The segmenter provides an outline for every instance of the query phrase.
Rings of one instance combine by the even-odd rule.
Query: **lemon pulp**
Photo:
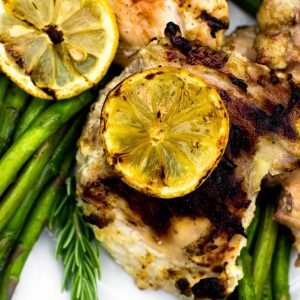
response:
[[[14,82],[29,93],[37,97],[62,99],[72,97],[96,84],[105,74],[114,57],[118,42],[118,33],[117,26],[113,11],[106,0],[1,0],[0,5],[0,67]]]
[[[151,69],[133,75],[123,81],[108,94],[102,110],[101,119],[101,135],[108,162],[112,165],[123,181],[132,187],[142,192],[156,197],[167,198],[182,196],[194,190],[208,177],[221,158],[228,140],[229,126],[229,118],[225,107],[219,95],[214,88],[210,87],[200,78],[183,69],[164,67]]]

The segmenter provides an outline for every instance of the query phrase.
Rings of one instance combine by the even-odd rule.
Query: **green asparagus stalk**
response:
[[[262,0],[234,0],[235,3],[243,9],[249,13],[254,17],[255,17],[262,2]]]
[[[84,107],[90,103],[95,98],[90,92],[86,92],[77,97],[67,101],[57,102],[52,105],[38,117],[19,139],[12,145],[0,161],[1,178],[0,185],[0,197],[7,188],[13,181],[17,174],[24,164],[39,147],[43,143],[73,116]]]
[[[43,171],[56,146],[61,138],[64,131],[61,131],[48,140],[33,157],[29,162],[24,171],[20,176],[16,182],[5,196],[0,205],[0,233],[12,217],[15,213],[22,202],[27,193],[34,185],[34,181],[39,178]]]
[[[252,273],[252,259],[246,248],[244,248],[241,252],[237,262],[242,268],[244,275],[244,276],[242,280],[240,280],[237,290],[238,288],[238,299],[241,300],[256,300],[255,295],[253,278]]]
[[[262,300],[273,300],[272,285],[271,280],[272,282],[272,277],[270,271],[267,278],[267,279],[264,285],[263,292]]]
[[[0,74],[0,113],[5,99],[6,98],[6,94],[8,87],[10,83],[9,79],[3,74]]]
[[[0,128],[0,157],[4,153],[9,145],[10,141],[11,141],[12,135],[16,126],[17,120],[21,112],[25,106],[28,96],[25,92],[15,85],[12,85],[10,89],[7,92],[7,96],[3,104],[1,112],[0,121],[1,119]]]
[[[272,259],[275,247],[277,236],[278,228],[278,224],[273,221],[274,207],[273,203],[270,201],[268,201],[262,215],[262,219],[259,225],[258,235],[257,237],[256,244],[253,257],[253,272],[254,286],[257,300],[262,299],[264,285],[267,279],[271,267]]]
[[[256,208],[254,217],[250,225],[247,230],[247,249],[249,253],[253,253],[250,251],[253,249],[255,238],[257,233],[258,225],[259,227],[259,222],[261,215],[261,207],[259,203],[256,203]]]
[[[7,258],[12,248],[26,221],[28,215],[35,201],[42,190],[52,177],[59,175],[58,174],[62,163],[65,157],[72,147],[74,147],[77,139],[80,133],[84,119],[84,115],[76,119],[67,133],[56,148],[53,154],[40,176],[36,178],[31,177],[31,184],[32,188],[28,190],[19,208],[14,214],[12,218],[1,232],[0,237],[0,270],[2,269]]]
[[[51,103],[50,101],[44,100],[37,98],[33,98],[28,106],[20,118],[20,119],[17,125],[14,136],[14,141],[16,141],[27,129],[37,116],[47,109],[49,107]]]
[[[58,198],[62,197],[65,190],[64,188],[64,184],[75,155],[75,151],[71,151],[63,164],[59,175],[46,189],[39,199],[29,218],[29,220],[17,242],[16,246],[11,256],[11,258],[3,274],[0,286],[0,300],[7,300],[11,299],[19,279],[25,263],[35,243],[39,237],[44,227],[48,220],[53,204]]]
[[[272,281],[274,300],[290,300],[289,287],[289,270],[290,260],[291,242],[288,236],[288,231],[283,228],[280,228],[279,236],[277,241],[273,260],[272,269],[272,275],[273,273]]]

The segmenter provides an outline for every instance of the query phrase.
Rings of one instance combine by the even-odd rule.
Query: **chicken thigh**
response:
[[[124,269],[134,277],[139,288],[164,289],[172,293],[189,299],[212,298],[222,298],[233,291],[242,275],[240,268],[236,264],[236,259],[246,243],[245,231],[251,221],[255,208],[255,200],[260,188],[262,179],[268,174],[277,175],[297,168],[300,155],[299,131],[300,109],[300,87],[296,85],[291,77],[284,74],[278,74],[267,67],[249,61],[234,51],[216,50],[204,45],[198,40],[188,40],[182,37],[179,27],[170,22],[165,31],[166,37],[155,40],[141,50],[129,66],[101,92],[99,100],[93,107],[79,142],[78,165],[77,175],[78,181],[78,194],[82,199],[87,221],[92,224],[97,237],[112,256]],[[109,91],[125,78],[132,74],[148,68],[160,66],[172,66],[184,68],[201,77],[209,84],[217,89],[227,107],[231,122],[231,132],[228,145],[222,160],[212,174],[197,190],[186,196],[168,200],[149,197],[131,188],[122,182],[107,163],[100,138],[100,118],[102,106]]]

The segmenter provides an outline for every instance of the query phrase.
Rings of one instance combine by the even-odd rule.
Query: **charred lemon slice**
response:
[[[114,168],[124,182],[135,189],[152,196],[163,198],[171,198],[185,195],[191,192],[205,180],[216,166],[222,156],[228,140],[229,128],[229,118],[225,107],[219,95],[214,88],[210,87],[200,78],[183,69],[163,67],[161,68],[149,69],[131,76],[124,80],[108,94],[102,110],[101,135],[109,164]]]
[[[114,14],[107,0],[0,0],[0,67],[14,82],[29,93],[40,98],[50,98],[62,99],[72,97],[93,86],[103,77],[114,57],[117,48],[118,38],[117,26]]]

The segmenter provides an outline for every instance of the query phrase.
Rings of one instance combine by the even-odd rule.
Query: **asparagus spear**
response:
[[[8,90],[7,95],[2,107],[0,119],[1,119],[0,128],[0,156],[5,152],[11,140],[16,124],[18,118],[21,112],[25,106],[28,96],[25,92],[15,85],[12,85],[10,89]]]
[[[274,207],[273,203],[269,200],[264,210],[258,232],[253,258],[253,270],[254,286],[256,294],[257,300],[259,300],[262,298],[264,285],[267,279],[270,270],[272,259],[277,237],[278,228],[278,224],[273,221]]]
[[[274,300],[290,300],[289,287],[289,268],[290,260],[291,242],[288,236],[288,231],[281,228],[279,234],[279,236],[277,241],[273,260],[272,269],[272,275],[273,273],[272,281]]]
[[[241,300],[256,300],[255,296],[254,285],[252,274],[252,259],[246,248],[244,248],[241,252],[241,253],[238,259],[238,263],[242,268],[244,275],[243,279],[239,282],[238,289],[238,299]]]
[[[55,148],[62,136],[63,132],[61,131],[48,140],[33,157],[27,165],[25,170],[22,173],[15,184],[4,197],[0,204],[0,233],[8,222],[16,212],[19,206],[22,202],[26,194],[31,188],[34,184],[33,183],[41,174],[53,152]]]
[[[62,163],[69,150],[74,146],[80,133],[80,130],[84,120],[84,114],[82,116],[76,119],[67,133],[56,148],[53,154],[40,176],[36,178],[31,177],[31,183],[32,187],[27,193],[20,206],[4,229],[2,231],[0,235],[0,271],[3,267],[4,263],[8,256],[11,249],[12,248],[26,221],[28,214],[32,207],[36,199],[49,180],[58,174]],[[35,162],[39,164],[40,160]]]
[[[3,105],[6,95],[7,90],[10,82],[8,78],[5,75],[1,74],[0,75],[0,111],[1,113],[1,109]]]
[[[254,217],[250,225],[247,230],[247,249],[249,253],[253,253],[251,251],[253,247],[259,224],[259,222],[261,215],[261,207],[259,203],[256,203],[256,208]]]
[[[263,288],[263,293],[262,300],[273,300],[272,287],[271,280],[272,282],[272,277],[270,271],[267,277],[266,281]]]
[[[92,101],[94,97],[91,93],[85,92],[79,96],[67,101],[57,102],[52,105],[38,117],[26,131],[9,149],[0,161],[1,178],[0,185],[0,197],[7,188],[14,180],[18,172],[29,158],[47,138],[56,132],[61,127],[75,114]]]
[[[15,288],[18,283],[22,270],[31,250],[39,237],[49,217],[54,201],[63,196],[64,190],[64,184],[75,155],[75,151],[69,152],[69,154],[63,164],[59,175],[46,189],[39,199],[29,218],[29,220],[17,242],[16,246],[11,256],[11,258],[3,274],[0,286],[0,300],[8,300],[12,298]]]
[[[44,100],[37,98],[33,98],[28,106],[22,115],[17,125],[14,136],[14,141],[16,141],[27,129],[37,116],[41,113],[46,110],[46,108],[50,105],[51,101]]]

